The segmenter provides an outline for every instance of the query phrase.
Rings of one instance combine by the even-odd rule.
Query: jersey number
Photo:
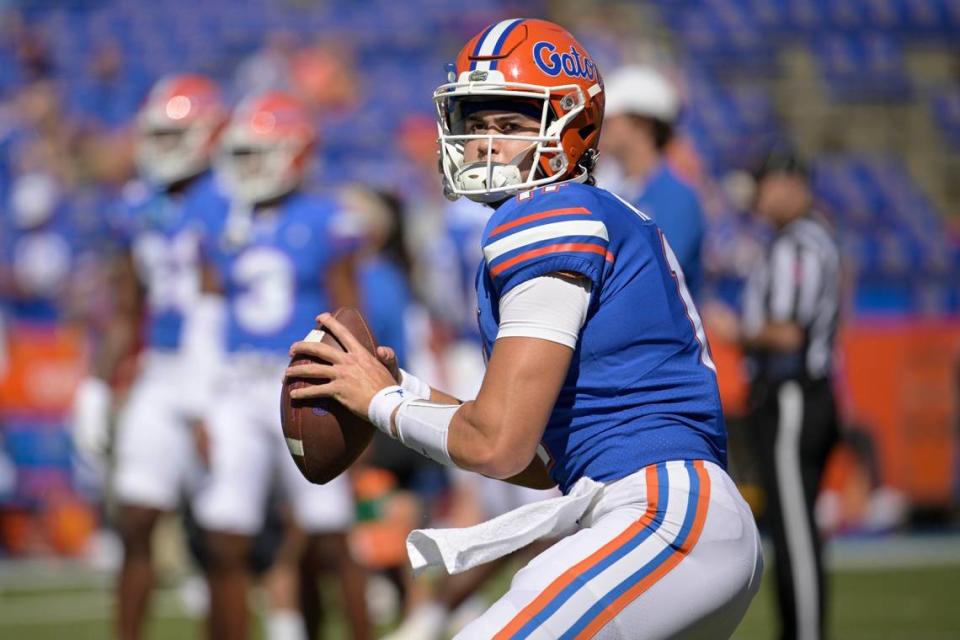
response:
[[[268,334],[276,332],[288,324],[293,313],[295,280],[293,265],[286,255],[274,249],[265,247],[258,247],[247,250],[234,265],[233,278],[243,291],[234,299],[233,309],[239,325],[254,334]]]
[[[135,247],[135,255],[146,280],[147,294],[151,308],[156,312],[184,312],[196,298],[199,291],[200,278],[197,260],[197,238],[189,233],[180,233],[171,238],[165,238],[159,234],[149,234],[142,238]]]
[[[701,362],[707,367],[716,373],[716,367],[710,355],[708,343],[701,319],[686,284],[682,269],[674,253],[662,231],[658,230],[666,260],[677,285],[679,293],[687,315],[691,323],[696,338],[700,346]],[[644,220],[650,220],[650,217],[616,194],[613,194],[619,201],[630,209]]]
[[[697,340],[700,345],[701,362],[716,373],[716,367],[710,355],[706,336],[701,319],[687,287],[682,269],[664,234],[661,230],[659,233],[664,253],[667,261],[677,285],[688,319],[689,318]]]

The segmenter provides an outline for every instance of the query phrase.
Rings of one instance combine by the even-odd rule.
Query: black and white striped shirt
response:
[[[833,348],[839,318],[841,291],[841,270],[838,246],[826,224],[813,215],[806,215],[791,222],[778,231],[765,257],[749,276],[745,292],[743,326],[746,335],[755,335],[768,323],[791,322],[800,326],[806,335],[803,346],[795,352],[787,353],[764,350],[747,354],[752,378],[781,379],[795,378],[820,379],[830,376],[832,370]]]

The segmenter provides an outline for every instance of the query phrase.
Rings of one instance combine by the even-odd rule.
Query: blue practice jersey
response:
[[[211,248],[211,255],[221,277],[228,308],[226,346],[228,352],[263,352],[285,355],[292,343],[303,339],[315,325],[315,318],[320,312],[333,310],[325,280],[329,266],[356,248],[357,236],[355,228],[334,200],[295,192],[274,208],[260,211],[254,216],[247,241],[233,248],[224,237]]]
[[[653,463],[678,459],[703,459],[726,465],[726,436],[715,372],[697,311],[687,290],[675,256],[655,223],[610,192],[594,187],[569,182],[526,192],[502,204],[492,215],[483,234],[484,259],[477,280],[480,326],[485,348],[489,353],[498,334],[499,300],[517,284],[553,272],[575,272],[591,279],[591,304],[569,370],[541,442],[550,458],[550,474],[565,492],[583,475],[599,481],[614,481]]]
[[[668,166],[663,164],[650,176],[641,195],[632,203],[641,211],[652,218],[662,230],[671,246],[682,268],[688,288],[696,300],[700,292],[703,278],[701,251],[705,226],[704,217],[697,194],[691,187],[678,178]]]
[[[207,238],[219,233],[226,210],[226,201],[211,174],[199,176],[183,193],[174,196],[144,187],[128,197],[118,222],[120,241],[132,254],[138,276],[146,290],[146,307],[145,344],[152,349],[170,351],[179,350],[185,312],[191,308],[199,297],[201,276],[200,265],[200,248]]]

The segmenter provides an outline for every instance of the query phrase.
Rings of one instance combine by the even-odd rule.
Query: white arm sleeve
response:
[[[590,300],[591,282],[585,279],[574,280],[552,275],[548,275],[531,279],[516,286],[501,299],[499,304],[500,322],[497,338],[508,337],[532,337],[552,341],[575,349],[580,330],[585,323]]]
[[[434,403],[420,398],[412,397],[398,384],[380,390],[372,399],[368,408],[368,418],[381,431],[422,455],[447,466],[455,466],[447,450],[447,441],[451,419],[462,406]],[[391,428],[391,419],[396,410],[396,417],[392,419],[396,429]]]

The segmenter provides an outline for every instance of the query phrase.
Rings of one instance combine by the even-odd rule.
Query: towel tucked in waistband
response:
[[[575,483],[568,494],[525,505],[495,518],[471,527],[446,529],[425,529],[412,531],[407,538],[407,550],[415,576],[430,566],[443,566],[449,574],[459,573],[509,554],[541,538],[563,536],[575,530],[579,520],[594,503],[604,487],[603,483],[584,477]]]

